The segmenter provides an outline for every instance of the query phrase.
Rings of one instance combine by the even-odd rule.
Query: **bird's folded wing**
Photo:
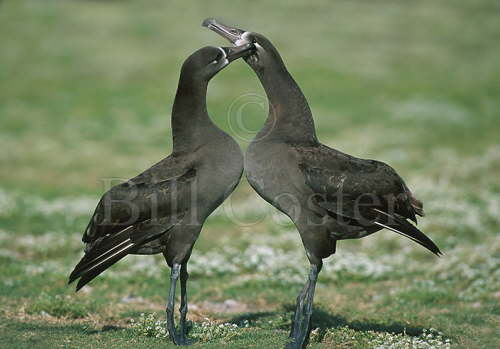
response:
[[[82,239],[86,243],[92,245],[98,240],[110,235],[121,234],[127,227],[154,219],[165,218],[183,213],[190,205],[192,185],[196,177],[196,169],[186,169],[181,175],[152,182],[143,181],[137,182],[129,181],[116,186],[103,195],[86,229]]]
[[[178,221],[182,217],[172,216],[159,219],[152,219],[129,226],[116,234],[106,236],[98,241],[96,245],[85,254],[72,272],[69,278],[69,284],[80,277],[77,287],[77,291],[109,267],[120,260],[127,255],[133,253],[144,244],[160,237],[171,229]]]
[[[369,231],[375,226],[388,229],[409,238],[425,247],[435,254],[440,255],[440,250],[427,236],[405,219],[411,219],[416,223],[415,213],[423,214],[421,203],[414,199],[401,178],[391,167],[378,161],[359,159],[343,154],[335,156],[328,162],[328,153],[324,151],[314,156],[305,157],[299,166],[304,176],[306,184],[314,193],[311,201],[328,212],[328,214],[348,225],[362,227]]]
[[[401,177],[389,166],[379,161],[360,159],[341,153],[339,155],[333,149],[331,156],[325,150],[313,157],[305,157],[299,166],[304,176],[306,185],[316,194],[316,202],[325,208],[340,215],[352,216],[361,214],[365,217],[370,217],[375,213],[370,209],[377,208],[385,211],[392,210],[403,217],[416,221],[415,210],[412,205],[412,196]]]

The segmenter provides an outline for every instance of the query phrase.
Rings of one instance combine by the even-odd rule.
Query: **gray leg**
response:
[[[313,308],[313,299],[318,275],[321,270],[322,264],[312,264],[311,267],[308,279],[303,289],[297,298],[297,302],[292,329],[290,335],[293,341],[286,345],[285,349],[302,349],[306,348],[310,331],[310,324]]]
[[[289,336],[289,338],[295,338],[298,332],[298,331],[301,315],[300,309],[303,309],[304,305],[304,300],[306,296],[308,290],[310,286],[310,282],[308,278],[304,286],[299,294],[296,299],[296,308],[294,314],[294,318],[292,322],[291,329]]]
[[[180,272],[181,297],[181,302],[179,312],[180,310],[180,336],[182,341],[186,344],[188,343],[186,337],[187,333],[186,322],[186,318],[188,310],[187,291],[187,283],[189,275],[187,269],[187,262],[182,264]]]
[[[180,275],[181,264],[174,264],[171,270],[170,285],[167,307],[166,311],[167,313],[167,327],[169,334],[173,341],[177,345],[184,345],[182,338],[179,338],[176,332],[174,318],[175,293],[176,285],[178,279]]]

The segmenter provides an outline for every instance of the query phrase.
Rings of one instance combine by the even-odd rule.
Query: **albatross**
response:
[[[188,345],[186,333],[188,262],[195,242],[207,217],[224,201],[237,185],[243,173],[243,155],[237,142],[213,123],[207,113],[206,98],[208,83],[220,71],[236,59],[251,54],[253,44],[245,44],[238,47],[203,47],[188,57],[182,66],[171,117],[173,144],[173,151],[170,155],[137,176],[112,188],[102,196],[84,233],[82,239],[85,244],[85,254],[69,276],[69,283],[79,279],[76,287],[77,291],[111,266],[129,254],[162,254],[171,270],[167,310],[167,325],[169,334],[176,345]],[[176,284],[179,277],[181,289],[180,321],[178,333],[174,323],[174,305]]]
[[[325,258],[335,253],[337,240],[361,238],[374,233],[384,228],[409,238],[439,256],[441,252],[435,243],[408,221],[417,222],[416,216],[424,216],[423,205],[412,193],[403,180],[391,166],[379,161],[358,158],[321,144],[316,135],[313,117],[307,101],[296,82],[288,71],[278,51],[268,39],[261,34],[225,25],[213,19],[207,18],[202,25],[217,33],[235,45],[254,44],[256,51],[244,59],[257,75],[266,93],[269,104],[269,113],[264,125],[251,142],[245,154],[245,173],[250,184],[262,198],[290,217],[300,234],[310,265],[310,271],[304,287],[297,298],[297,303],[290,335],[291,340],[285,348],[292,349],[305,348],[308,342],[315,286]]]

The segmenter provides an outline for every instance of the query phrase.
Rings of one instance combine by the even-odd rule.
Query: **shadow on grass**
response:
[[[25,331],[26,330],[44,332],[44,331],[49,332],[53,334],[58,333],[69,333],[73,332],[78,333],[84,335],[93,335],[106,332],[122,331],[128,329],[124,327],[110,325],[106,325],[100,328],[92,328],[88,325],[82,324],[60,324],[54,323],[44,324],[33,322],[16,322],[18,321],[9,323],[7,324],[19,330]]]
[[[413,326],[398,322],[381,322],[373,320],[360,320],[348,321],[345,317],[330,313],[320,308],[315,308],[312,320],[312,328],[319,328],[322,334],[328,329],[334,328],[347,327],[353,330],[362,332],[367,331],[392,333],[393,334],[401,334],[413,336],[419,336],[423,334],[425,328],[418,326]],[[247,313],[231,318],[229,322],[237,324],[242,324],[245,320],[249,322],[250,327],[259,327],[265,319],[273,319],[273,326],[282,329],[289,329],[294,312],[295,306],[291,304],[286,304],[281,312],[261,312]]]
[[[105,326],[104,326],[100,329],[87,329],[85,332],[85,333],[90,334],[95,334],[104,332],[115,331],[119,331],[127,329],[124,327],[115,326],[111,325],[107,325]]]
[[[347,327],[356,331],[364,331],[385,332],[395,334],[404,334],[412,336],[420,336],[423,332],[424,328],[419,326],[409,326],[406,324],[395,322],[386,323],[384,322],[379,322],[368,320],[361,321],[361,320],[348,321],[345,317],[337,315],[331,314],[321,309],[314,309],[312,321],[312,328],[320,328],[321,332],[329,328]]]
[[[245,313],[238,316],[234,317],[229,320],[230,323],[238,324],[243,322],[245,321],[254,322],[259,320],[263,318],[269,317],[278,314],[277,312],[256,312],[254,313]]]

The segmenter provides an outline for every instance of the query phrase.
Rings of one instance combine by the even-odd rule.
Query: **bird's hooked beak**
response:
[[[208,18],[203,21],[202,26],[206,27],[211,30],[215,32],[225,38],[233,44],[236,45],[240,45],[248,42],[244,41],[243,35],[246,31],[235,27],[231,27],[217,22],[214,18]]]
[[[227,64],[239,58],[248,56],[255,52],[255,46],[251,43],[246,43],[239,46],[231,47],[222,47],[220,48],[224,51],[226,60],[227,60]]]

